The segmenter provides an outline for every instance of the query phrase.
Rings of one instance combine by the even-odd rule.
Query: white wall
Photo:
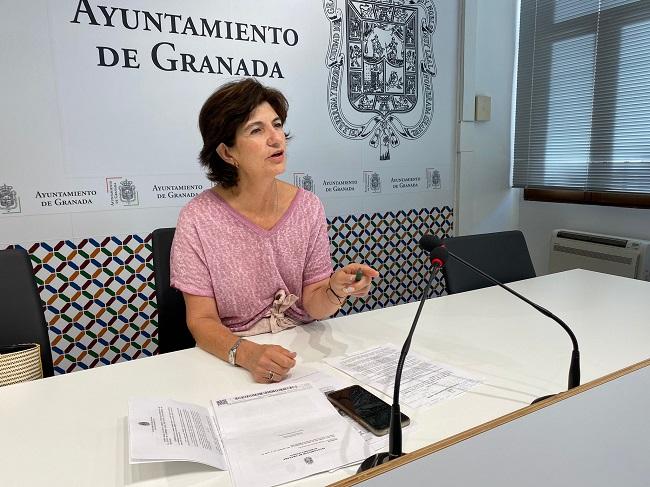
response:
[[[456,208],[457,234],[461,235],[514,229],[518,227],[519,190],[510,189],[510,153],[512,90],[516,39],[517,0],[465,0],[466,22],[464,59],[465,73],[464,92],[465,104],[473,101],[475,95],[486,95],[492,97],[492,116],[489,122],[470,122],[461,127],[462,146],[457,169],[458,186]]]

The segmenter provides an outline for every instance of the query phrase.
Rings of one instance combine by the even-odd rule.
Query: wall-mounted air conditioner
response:
[[[650,242],[642,240],[561,229],[553,230],[551,240],[549,269],[551,273],[572,269],[579,268],[650,281]]]

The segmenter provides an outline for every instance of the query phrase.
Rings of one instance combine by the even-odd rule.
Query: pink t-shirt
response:
[[[332,273],[332,266],[325,214],[320,200],[312,193],[299,189],[288,209],[272,229],[266,230],[256,225],[237,212],[221,197],[211,190],[206,190],[189,202],[180,212],[171,253],[171,285],[185,293],[215,298],[222,323],[233,331],[243,331],[251,327],[261,318],[268,315],[276,293],[280,290],[295,295],[300,299],[286,311],[286,315],[303,322],[312,321],[302,306],[302,290],[304,286],[326,279]]]

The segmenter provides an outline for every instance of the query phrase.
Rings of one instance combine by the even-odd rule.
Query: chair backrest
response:
[[[498,280],[504,283],[535,277],[535,272],[524,236],[521,231],[506,231],[501,232],[454,237],[442,240],[446,245],[447,249]],[[452,294],[492,286],[491,282],[454,259],[449,257],[443,271],[447,286],[447,293]]]
[[[152,240],[156,297],[158,313],[158,341],[159,353],[165,353],[195,347],[195,342],[186,324],[185,304],[182,292],[170,286],[170,254],[175,231],[175,228],[159,228],[152,233]]]
[[[39,343],[41,352],[41,359],[44,377],[49,377],[53,375],[53,363],[47,325],[44,315],[38,290],[29,256],[24,249],[6,249],[0,251],[0,346],[12,345],[26,343]]]

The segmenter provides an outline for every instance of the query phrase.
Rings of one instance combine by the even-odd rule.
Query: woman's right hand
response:
[[[240,346],[237,356],[237,364],[247,369],[251,374],[256,382],[261,383],[279,382],[285,378],[296,363],[295,359],[296,353],[288,350],[278,345],[257,344],[246,340]]]

